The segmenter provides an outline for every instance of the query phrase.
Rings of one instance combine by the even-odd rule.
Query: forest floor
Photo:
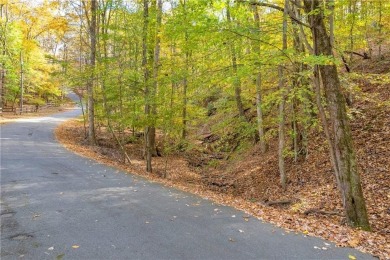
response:
[[[381,81],[381,77],[390,73],[390,55],[388,59],[378,60],[375,65],[370,61],[363,61],[354,68],[355,73],[366,76],[353,80],[359,90],[349,111],[353,136],[372,232],[368,232],[347,227],[342,211],[342,204],[330,162],[325,138],[322,133],[311,133],[308,156],[295,162],[292,158],[285,160],[289,181],[287,190],[283,191],[279,184],[276,142],[271,141],[267,152],[262,154],[258,145],[241,151],[229,160],[222,156],[195,149],[182,153],[176,153],[161,157],[153,158],[153,174],[146,173],[143,157],[142,137],[126,143],[126,149],[132,161],[125,163],[120,151],[105,127],[98,128],[98,146],[88,146],[84,137],[83,124],[81,120],[74,120],[63,123],[56,131],[57,139],[69,149],[79,154],[148,178],[152,180],[212,199],[221,204],[233,206],[261,219],[294,232],[301,232],[309,236],[317,236],[334,242],[339,246],[346,246],[370,253],[382,259],[390,259],[390,87],[390,83]],[[197,145],[208,146],[207,142],[200,140]],[[321,251],[327,248],[316,248]]]

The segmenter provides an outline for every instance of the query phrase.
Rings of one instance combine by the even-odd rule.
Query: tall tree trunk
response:
[[[83,99],[85,95],[84,91],[81,88],[81,86],[77,86],[81,89],[78,89],[76,94],[78,95],[81,108],[82,112],[83,119],[84,137],[86,139],[88,138],[88,134],[86,124],[86,113],[84,105]],[[80,11],[80,18],[79,39],[79,70],[80,76],[82,73],[82,30],[83,22],[82,11]],[[80,0],[80,6],[82,6],[82,0]]]
[[[150,128],[151,128],[149,120],[150,120],[151,109],[150,98],[150,88],[149,84],[150,84],[149,80],[150,74],[148,63],[148,45],[149,13],[149,0],[143,0],[143,24],[142,47],[142,66],[144,70],[144,83],[145,87],[144,91],[145,97],[145,114],[148,121],[144,131],[145,145],[144,150],[145,148],[146,170],[148,172],[152,172],[152,151],[151,142],[150,135],[151,137]]]
[[[261,68],[257,73],[255,81],[256,81],[256,103],[257,121],[259,138],[260,148],[262,153],[265,153],[266,149],[266,145],[264,135],[263,116],[262,105],[262,101],[261,80],[262,79]],[[259,30],[258,34],[260,38],[261,36],[260,17],[257,8],[257,6],[252,6],[252,10],[256,28],[257,29]],[[258,56],[259,59],[261,56],[261,49],[260,44],[256,41],[252,41],[254,53],[255,52]]]
[[[368,218],[359,175],[357,168],[355,153],[353,148],[351,131],[347,117],[345,100],[342,94],[336,65],[318,65],[319,73],[318,77],[320,77],[324,90],[329,112],[329,141],[333,159],[332,161],[342,198],[344,209],[349,225],[356,227],[360,227],[365,230],[370,230]],[[305,10],[308,16],[311,27],[315,55],[333,56],[331,43],[325,27],[324,18],[324,11],[319,0],[304,0]]]
[[[335,1],[333,0],[327,0],[328,7],[329,13],[328,17],[329,21],[329,31],[330,43],[333,49],[335,47],[334,44],[335,43],[334,38],[334,9]]]
[[[281,99],[279,105],[279,113],[278,142],[278,162],[280,178],[280,183],[283,189],[286,189],[287,182],[287,178],[285,169],[284,156],[283,151],[284,153],[285,141],[285,101],[287,93],[286,92],[286,78],[285,78],[283,65],[278,65],[278,72],[279,82],[278,86],[281,93]],[[285,0],[283,18],[283,36],[282,34],[283,42],[283,51],[287,50],[287,24],[288,4],[288,0]]]
[[[176,73],[174,67],[175,66],[171,66],[171,76],[172,74],[171,85],[170,102],[170,106],[169,106],[171,115],[173,112],[173,104],[174,100],[175,90],[177,87],[176,77]],[[171,51],[170,55],[171,59],[171,63],[173,64],[175,63],[175,59],[174,57],[176,54],[176,49],[175,42],[173,42],[170,49]]]
[[[234,41],[232,41],[230,45],[231,53],[231,57],[232,67],[234,78],[234,83],[235,97],[238,111],[241,118],[245,118],[245,115],[241,97],[241,81],[238,75],[237,70],[237,56],[236,49]],[[228,24],[230,25],[232,24],[232,20],[230,12],[230,0],[227,0],[226,7],[226,13]]]
[[[301,118],[311,118],[311,114],[307,112],[303,112],[304,116],[299,115],[304,111],[312,111],[312,107],[306,107],[307,105],[304,103],[312,103],[310,102],[302,102],[300,98],[304,98],[308,100],[312,100],[310,96],[305,90],[302,97],[298,98],[294,95],[291,102],[292,116],[292,125],[293,133],[292,137],[294,154],[294,161],[297,162],[299,156],[307,157],[307,135],[305,125],[307,125],[298,119]],[[292,83],[292,87],[295,89],[300,89],[305,88],[308,84],[307,80],[303,77],[300,76],[303,72],[308,70],[308,66],[300,62],[294,62],[294,71]],[[301,37],[299,29],[299,24],[292,19],[293,41],[294,49],[297,54],[305,53],[305,45]],[[299,13],[293,4],[291,7],[293,13],[298,14],[295,16],[300,17]],[[307,109],[302,109],[303,105]]]
[[[182,119],[183,126],[182,133],[182,139],[185,139],[187,135],[187,105],[188,99],[187,95],[188,85],[188,80],[189,60],[189,52],[190,51],[186,50],[185,57],[185,64],[186,74],[183,80],[183,100]]]
[[[24,71],[23,60],[22,49],[20,52],[20,114],[24,113],[23,112],[24,94]]]
[[[184,9],[185,28],[185,47],[184,45],[185,51],[185,74],[183,80],[183,97],[182,118],[182,123],[183,125],[181,137],[183,139],[185,139],[187,135],[187,105],[188,99],[187,95],[188,85],[189,61],[190,54],[189,47],[189,39],[188,28],[189,24],[188,24],[186,4],[187,0],[183,0],[182,4]]]
[[[97,6],[97,0],[91,0],[91,11],[90,34],[91,51],[90,54],[91,77],[88,81],[87,87],[88,103],[88,119],[89,123],[88,130],[88,140],[90,145],[96,145],[95,129],[94,102],[94,93],[95,71],[96,49],[97,24],[96,26],[97,18],[96,20]]]
[[[5,103],[5,68],[4,63],[1,63],[0,66],[0,114],[2,114],[3,107]],[[3,54],[5,57],[5,47],[3,50]]]
[[[382,25],[383,27],[382,22],[382,15],[383,17],[382,12],[383,14],[382,5],[382,1],[379,1],[379,19],[378,21],[379,27],[378,31],[380,40],[379,39],[378,50],[378,56],[381,60],[382,52]]]
[[[285,108],[285,101],[286,97],[285,90],[285,82],[283,70],[283,66],[279,64],[278,69],[278,73],[279,81],[278,86],[281,92],[281,99],[279,105],[279,110],[278,143],[278,162],[280,179],[280,183],[283,189],[286,189],[287,182],[287,178],[285,168],[284,156],[285,138],[285,116],[284,112]]]
[[[3,62],[1,63],[0,64],[0,115],[2,112],[4,104],[5,106],[6,82],[6,76],[5,63]],[[0,18],[5,20],[4,22],[4,26],[3,31],[6,32],[7,30],[8,17],[7,16],[7,6],[4,4],[0,4]],[[2,48],[2,54],[5,58],[6,52],[6,39],[4,34],[0,37]]]
[[[152,117],[152,124],[148,128],[147,134],[148,133],[147,141],[150,143],[147,145],[149,148],[151,153],[150,158],[157,155],[156,144],[156,136],[155,119],[157,115],[157,107],[156,100],[158,84],[158,79],[160,56],[160,43],[161,41],[160,34],[162,18],[162,0],[157,0],[157,2],[152,0],[152,7],[155,8],[157,3],[156,18],[156,24],[154,38],[154,48],[152,60],[153,62],[153,81],[152,88],[150,94],[149,100],[151,101],[150,108],[150,113]]]
[[[349,35],[349,55],[348,62],[349,68],[352,68],[353,59],[354,39],[354,34],[356,19],[356,9],[357,1],[355,0],[349,0],[348,11],[348,15],[351,16],[352,16],[352,21],[350,22]],[[331,47],[332,45],[332,40],[331,42]]]

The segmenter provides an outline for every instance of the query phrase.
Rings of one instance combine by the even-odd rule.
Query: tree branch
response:
[[[244,3],[252,5],[260,6],[264,7],[268,7],[279,11],[284,12],[284,8],[277,5],[272,4],[264,2],[258,2],[255,0],[235,0],[239,3]],[[308,28],[312,28],[307,24],[298,19],[291,11],[292,10],[286,10],[289,12],[287,12],[291,19],[297,23]]]
[[[300,4],[296,1],[294,0],[290,0],[290,1],[292,4],[300,9],[304,9],[304,6]]]

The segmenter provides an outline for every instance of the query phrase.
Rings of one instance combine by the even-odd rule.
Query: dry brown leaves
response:
[[[125,145],[133,164],[124,164],[116,147],[90,147],[85,144],[81,122],[67,121],[56,130],[56,136],[67,148],[79,154],[145,177],[213,200],[221,204],[233,206],[261,219],[293,232],[301,232],[307,235],[320,237],[335,242],[338,246],[353,247],[372,254],[382,259],[390,259],[390,109],[388,102],[390,95],[390,85],[381,85],[363,84],[361,87],[365,96],[371,99],[356,98],[351,124],[368,213],[373,232],[367,232],[350,228],[345,223],[344,217],[337,215],[303,214],[309,209],[342,213],[341,201],[329,159],[326,142],[321,133],[311,133],[308,157],[295,163],[290,158],[286,162],[286,168],[290,182],[287,191],[283,191],[278,183],[277,153],[276,142],[270,142],[267,154],[261,154],[259,147],[255,146],[250,150],[235,156],[235,160],[221,163],[217,167],[193,166],[199,164],[199,160],[193,163],[188,161],[195,157],[199,159],[204,155],[198,153],[164,157],[156,157],[153,161],[154,174],[149,174],[144,171],[145,165],[142,155],[142,143],[136,143]],[[276,201],[285,199],[294,200],[289,206],[266,206],[266,201]],[[105,140],[100,143],[114,143],[103,129],[98,135]]]
[[[339,216],[307,215],[302,214],[306,209],[313,208],[342,211],[340,200],[329,163],[326,159],[326,151],[319,149],[319,153],[315,155],[313,150],[312,159],[297,165],[290,164],[289,170],[291,182],[287,192],[283,192],[277,184],[277,169],[269,162],[274,155],[267,154],[269,160],[258,160],[255,147],[251,155],[240,163],[238,162],[223,174],[225,181],[235,184],[227,189],[215,189],[202,180],[202,176],[188,166],[188,162],[180,156],[172,156],[167,158],[159,157],[154,158],[153,166],[155,170],[153,174],[149,174],[144,171],[145,165],[142,155],[142,147],[138,144],[127,145],[132,159],[132,164],[125,164],[118,159],[118,153],[112,152],[107,152],[107,148],[86,146],[81,123],[76,121],[68,121],[56,129],[56,138],[69,149],[79,154],[119,168],[130,173],[139,175],[168,186],[172,186],[213,200],[218,203],[235,207],[261,219],[293,232],[302,232],[307,235],[321,237],[334,242],[339,246],[349,246],[385,259],[390,259],[390,241],[388,221],[389,213],[383,212],[388,204],[389,197],[382,198],[386,190],[385,185],[389,185],[388,177],[383,183],[377,183],[377,179],[373,179],[363,174],[362,178],[365,185],[364,191],[366,196],[373,232],[366,232],[350,228],[343,223],[343,218]],[[300,198],[298,202],[288,207],[270,207],[260,202],[265,198],[272,200],[278,200],[291,197]],[[161,178],[166,173],[167,178]],[[221,175],[218,171],[215,175]]]

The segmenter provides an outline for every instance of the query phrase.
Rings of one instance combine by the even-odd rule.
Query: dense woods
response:
[[[126,150],[127,144],[141,140],[143,145],[142,155],[148,172],[154,172],[153,161],[156,156],[196,152],[213,154],[216,159],[210,163],[232,159],[235,155],[254,146],[259,146],[258,161],[264,160],[266,152],[278,151],[273,161],[279,172],[277,179],[282,190],[288,190],[290,181],[288,164],[301,164],[311,156],[314,143],[320,135],[325,145],[340,195],[347,223],[351,226],[371,230],[363,193],[358,162],[367,158],[357,158],[350,123],[356,110],[353,106],[363,95],[357,83],[365,79],[389,84],[389,70],[381,74],[363,73],[359,66],[364,60],[385,61],[390,31],[390,2],[361,0],[161,0],[54,0],[34,3],[1,0],[0,56],[1,96],[2,107],[18,106],[23,102],[39,106],[47,102],[61,99],[64,88],[73,90],[84,104],[85,136],[90,145],[97,145],[101,129],[106,129],[122,153],[123,163],[132,164],[132,157]],[[390,106],[387,100],[381,106]]]

